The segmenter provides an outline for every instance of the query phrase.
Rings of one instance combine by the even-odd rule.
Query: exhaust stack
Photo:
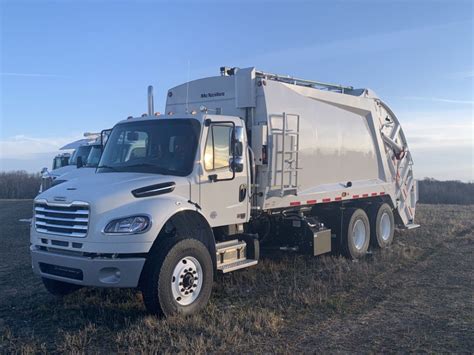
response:
[[[149,85],[151,86],[148,86],[148,114],[149,116],[153,116],[154,112],[154,108],[153,93],[153,86]]]

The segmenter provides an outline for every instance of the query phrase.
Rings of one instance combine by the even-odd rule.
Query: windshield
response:
[[[69,156],[56,156],[53,161],[53,170],[60,168],[69,164]]]
[[[72,155],[69,162],[70,165],[76,165],[78,156],[81,156],[82,158],[83,163],[85,163],[90,152],[92,147],[91,145],[84,145],[77,148]]]
[[[86,160],[85,165],[87,167],[97,167],[102,153],[102,149],[100,145],[93,145],[91,149],[89,154]]]
[[[156,120],[138,121],[123,123],[114,127],[109,137],[99,164],[98,172],[138,172],[185,176],[191,173],[195,157],[200,131],[200,123],[193,119],[154,119]]]

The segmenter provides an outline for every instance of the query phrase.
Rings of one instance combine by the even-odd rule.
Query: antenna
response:
[[[189,89],[190,71],[190,59],[188,59],[188,73],[186,88],[186,114],[188,114],[189,113],[188,108]]]

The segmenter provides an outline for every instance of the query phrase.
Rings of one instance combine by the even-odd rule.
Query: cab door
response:
[[[250,209],[249,202],[249,174],[247,141],[244,128],[240,119],[219,116],[221,117],[206,119],[202,137],[200,187],[200,205],[203,213],[212,227],[248,222]]]

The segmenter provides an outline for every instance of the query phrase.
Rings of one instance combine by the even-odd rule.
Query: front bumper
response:
[[[38,250],[33,244],[30,248],[33,272],[43,277],[66,282],[85,286],[106,287],[132,288],[137,287],[143,266],[146,259],[142,257],[132,258],[96,258],[80,256],[67,255],[40,250]]]

